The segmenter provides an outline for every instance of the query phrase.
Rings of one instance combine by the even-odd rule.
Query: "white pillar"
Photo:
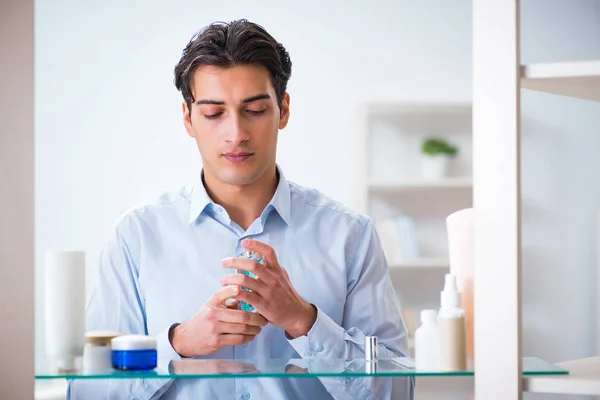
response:
[[[521,381],[521,311],[520,158],[519,11],[519,0],[474,0],[473,5],[473,103],[474,205],[477,215],[475,227],[475,297],[474,301],[475,345],[475,394],[477,400],[510,400],[522,398]]]

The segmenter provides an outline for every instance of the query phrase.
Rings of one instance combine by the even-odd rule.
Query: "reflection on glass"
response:
[[[136,378],[170,378],[174,379],[197,378],[266,377],[291,378],[297,375],[310,375],[316,377],[369,376],[387,377],[428,376],[469,376],[474,374],[472,369],[448,372],[441,371],[419,370],[415,368],[413,359],[402,357],[400,358],[380,359],[374,362],[357,359],[346,360],[336,359],[251,359],[239,360],[215,359],[194,359],[170,360],[166,363],[159,363],[159,367],[152,371],[122,371],[114,370],[101,373],[90,373],[79,369],[74,372],[66,373],[47,368],[47,363],[38,363],[36,367],[36,378],[41,379],[70,378],[92,378],[96,379],[107,378],[123,379]],[[524,357],[523,362],[523,375],[548,375],[567,374],[567,371],[541,359],[533,357]]]
[[[184,375],[205,375],[226,374],[261,373],[252,362],[244,362],[232,360],[204,359],[184,359],[182,360],[172,360],[169,365],[169,373],[172,375],[186,376]]]

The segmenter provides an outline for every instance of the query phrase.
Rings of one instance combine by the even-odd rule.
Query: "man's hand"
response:
[[[295,338],[305,335],[309,332],[316,320],[317,314],[316,308],[300,297],[291,284],[287,271],[279,265],[275,252],[270,246],[255,240],[245,239],[241,244],[245,249],[256,252],[262,256],[264,264],[260,264],[254,260],[240,257],[236,258],[226,258],[223,262],[223,267],[249,271],[256,275],[257,279],[241,274],[228,274],[222,280],[223,285],[234,285],[246,287],[253,292],[241,290],[234,298],[239,301],[247,302],[256,308],[257,313],[263,316],[271,323],[285,330],[290,337]]]
[[[267,323],[266,319],[259,314],[233,309],[237,303],[226,303],[228,299],[235,297],[241,290],[236,286],[228,286],[222,288],[213,295],[201,309],[189,320],[175,327],[172,332],[171,343],[175,351],[183,357],[191,357],[211,354],[225,347],[251,342]]]

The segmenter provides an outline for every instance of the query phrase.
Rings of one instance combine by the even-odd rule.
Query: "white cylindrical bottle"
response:
[[[421,313],[421,324],[415,332],[415,366],[418,371],[434,371],[439,370],[439,340],[436,322],[437,314],[436,310],[423,310]]]
[[[440,349],[440,355],[439,366],[441,371],[465,371],[467,367],[466,335],[466,315],[464,310],[460,307],[461,297],[457,287],[456,276],[452,274],[446,274],[444,290],[441,293],[441,306],[438,316],[438,326]]]
[[[45,283],[44,287],[45,295],[45,327],[46,353],[53,367],[62,370],[70,370],[76,368],[76,360],[83,355],[85,324],[85,253],[80,251],[60,251],[48,250],[45,256]]]

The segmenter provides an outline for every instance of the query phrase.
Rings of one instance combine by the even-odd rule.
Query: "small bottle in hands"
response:
[[[242,257],[252,259],[262,264],[263,264],[263,260],[262,256],[255,252],[246,250],[237,257]],[[256,312],[255,307],[245,302],[240,301],[237,307],[241,310],[251,312]],[[238,270],[236,272],[250,277],[256,279],[256,275],[249,271],[243,270]],[[251,290],[245,287],[241,287],[242,290],[251,291]]]
[[[181,356],[187,358],[210,355],[225,347],[239,345],[251,342],[261,331],[262,327],[267,326],[267,320],[259,314],[240,311],[237,304],[231,305],[228,301],[239,293],[239,286],[225,286],[219,290],[188,320],[172,327],[169,333],[169,340],[174,350]]]

